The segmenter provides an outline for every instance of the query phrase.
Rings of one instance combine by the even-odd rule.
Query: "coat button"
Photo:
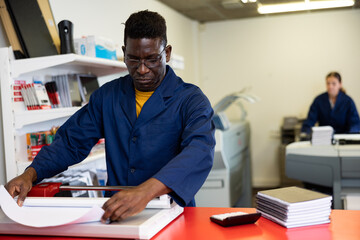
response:
[[[133,138],[132,136],[132,141],[135,142],[136,142],[137,138],[135,135]]]
[[[135,168],[131,168],[130,170],[132,174],[133,173],[136,171]]]

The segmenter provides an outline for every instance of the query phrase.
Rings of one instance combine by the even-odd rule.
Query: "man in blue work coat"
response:
[[[54,142],[49,146],[44,147],[24,173],[7,183],[5,187],[12,196],[19,195],[18,204],[22,204],[33,183],[37,183],[43,179],[52,176],[85,159],[92,148],[100,138],[105,138],[106,160],[108,175],[107,185],[137,186],[131,189],[115,193],[103,206],[105,212],[101,220],[120,220],[141,212],[151,199],[167,193],[181,206],[195,206],[194,197],[206,179],[212,167],[215,141],[212,119],[213,111],[208,100],[198,87],[183,82],[166,63],[170,58],[172,47],[167,44],[165,19],[157,13],[148,11],[141,11],[131,15],[125,24],[125,31],[123,51],[129,75],[107,83],[93,93],[88,104],[75,113],[57,132]]]

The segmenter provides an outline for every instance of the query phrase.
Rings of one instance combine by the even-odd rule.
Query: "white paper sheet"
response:
[[[57,226],[69,224],[91,222],[100,221],[102,214],[103,216],[104,211],[101,207],[96,205],[92,207],[24,207],[19,207],[15,201],[6,190],[2,184],[0,187],[0,204],[1,208],[6,215],[11,219],[16,222],[20,224],[32,227],[44,227]]]

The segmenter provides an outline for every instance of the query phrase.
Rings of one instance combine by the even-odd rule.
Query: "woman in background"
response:
[[[360,122],[359,115],[356,108],[354,101],[347,95],[342,87],[341,77],[339,73],[335,72],[330,72],[326,77],[327,92],[323,93],[316,97],[311,106],[308,115],[307,119],[303,123],[301,131],[302,133],[311,134],[311,129],[317,121],[320,126],[332,126],[336,134],[337,133],[360,133]]]

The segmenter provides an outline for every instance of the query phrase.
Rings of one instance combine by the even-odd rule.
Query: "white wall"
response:
[[[6,183],[5,168],[4,153],[3,146],[4,148],[3,141],[3,131],[2,127],[0,127],[0,185],[4,185]],[[3,47],[7,47],[9,44],[7,38],[5,34],[5,30],[4,30],[2,22],[0,21],[1,22],[0,27],[0,48]],[[3,126],[2,125],[2,114],[0,110],[0,126]],[[1,90],[0,92],[0,104],[1,102]]]
[[[110,38],[121,47],[123,46],[124,24],[127,18],[133,13],[142,10],[156,11],[164,17],[167,23],[168,43],[173,46],[173,53],[183,56],[185,60],[185,70],[176,70],[176,72],[184,81],[197,84],[199,80],[197,42],[198,44],[198,23],[185,17],[161,3],[153,0],[75,0],[50,0],[50,2],[56,24],[65,19],[71,21],[74,25],[73,34],[75,39],[82,36],[95,35]]]
[[[223,96],[248,86],[252,87],[251,92],[262,98],[261,102],[255,104],[243,103],[248,111],[248,118],[251,124],[252,136],[253,181],[255,186],[276,186],[279,182],[278,159],[278,148],[280,144],[279,131],[284,116],[306,117],[309,106],[317,94],[325,91],[325,77],[328,72],[335,70],[341,72],[344,87],[360,109],[360,9],[305,13],[291,15],[272,16],[239,20],[209,23],[201,26],[200,39],[201,87],[214,104]],[[228,111],[231,118],[236,118],[239,113],[235,107]]]

